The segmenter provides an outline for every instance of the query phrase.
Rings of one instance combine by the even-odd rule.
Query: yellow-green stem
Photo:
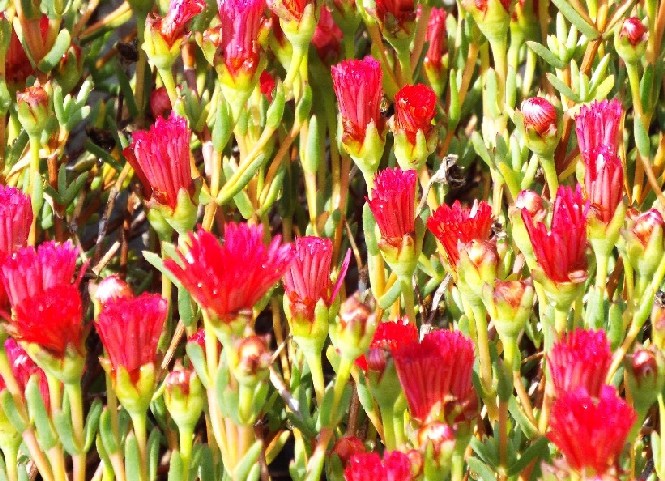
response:
[[[181,429],[179,437],[179,447],[183,470],[183,480],[189,480],[189,471],[191,460],[192,449],[193,441],[193,433],[191,429]]]
[[[147,446],[147,436],[146,417],[146,413],[139,413],[135,412],[130,414],[132,422],[134,434],[135,435],[139,451],[140,467],[140,481],[148,481],[148,469]]]
[[[65,390],[68,396],[71,412],[71,416],[74,438],[77,449],[81,449],[81,453],[73,457],[73,481],[86,481],[86,455],[84,451],[85,445],[84,418],[82,400],[82,395],[80,383],[65,384]]]

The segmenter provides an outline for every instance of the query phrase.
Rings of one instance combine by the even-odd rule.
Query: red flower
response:
[[[399,168],[387,169],[382,171],[377,175],[371,199],[368,199],[368,203],[384,240],[390,244],[397,247],[401,245],[404,236],[413,235],[415,230],[415,195],[417,179],[417,173],[413,170],[403,170]]]
[[[136,376],[140,368],[145,365],[156,362],[158,341],[162,333],[168,310],[168,302],[158,294],[144,293],[136,297],[113,299],[105,304],[96,324],[96,328],[109,358],[114,371],[121,367],[125,369],[131,377]]]
[[[146,197],[172,209],[176,207],[178,192],[182,189],[189,190],[192,184],[189,143],[191,134],[185,119],[172,112],[168,119],[160,118],[146,131],[138,131],[134,133],[132,144],[123,152],[142,183]]]
[[[436,209],[432,215],[427,221],[427,227],[443,245],[448,261],[452,268],[455,268],[459,259],[459,253],[458,248],[459,244],[466,244],[474,240],[484,241],[489,239],[493,221],[490,205],[483,201],[475,202],[471,209],[462,207],[458,200],[450,207],[445,204]]]
[[[369,347],[367,354],[360,357],[356,360],[356,364],[364,371],[374,371],[382,374],[385,369],[388,359],[390,359],[395,351],[410,344],[418,342],[418,333],[417,328],[406,320],[399,320],[394,322],[383,322],[378,325],[372,341]]]
[[[251,76],[256,72],[260,58],[260,48],[258,42],[258,37],[264,18],[265,0],[218,0],[219,15],[223,26],[221,41],[226,66],[234,77],[241,73],[245,73]]]
[[[630,17],[625,20],[620,31],[620,37],[627,38],[631,45],[634,47],[640,43],[646,41],[647,33],[647,29],[638,17]]]
[[[187,23],[204,10],[206,4],[205,0],[171,0],[168,13],[165,19],[160,19],[161,23],[161,32],[169,46],[173,45],[177,39],[181,38],[185,32],[185,28]]]
[[[622,199],[623,189],[623,168],[620,158],[608,147],[603,145],[590,155],[585,157],[585,193],[598,217],[602,222],[607,223],[611,221],[618,206]]]
[[[437,103],[437,97],[434,91],[429,87],[420,84],[418,85],[407,85],[397,92],[395,99],[395,111],[394,122],[396,130],[404,131],[409,141],[413,144],[416,142],[416,135],[420,129],[426,137],[432,129],[432,121],[434,117]]]
[[[604,330],[597,331],[579,329],[567,334],[554,345],[548,357],[549,371],[558,397],[566,392],[573,391],[580,387],[584,387],[593,398],[599,396],[612,360],[612,352]]]
[[[263,227],[244,224],[227,223],[225,230],[224,241],[220,243],[213,235],[201,229],[189,235],[186,249],[178,252],[181,265],[170,259],[165,261],[165,265],[183,284],[201,306],[223,321],[232,321],[241,312],[250,310],[259,300],[284,274],[293,258],[292,246],[282,244],[280,236],[275,236],[268,247],[263,243]]]
[[[169,116],[172,110],[170,99],[167,91],[165,87],[160,87],[160,88],[153,90],[150,97],[150,107],[153,118],[157,119],[157,118]]]
[[[36,344],[48,351],[55,357],[63,357],[68,346],[71,346],[79,352],[83,351],[82,340],[82,307],[81,298],[77,287],[73,285],[57,285],[33,296],[24,299],[18,304],[14,306],[15,314],[11,327],[14,337],[18,340]]]
[[[338,101],[339,109],[342,118],[343,134],[343,140],[363,143],[368,125],[373,122],[379,131],[384,124],[380,112],[380,105],[383,94],[382,85],[382,71],[379,62],[368,55],[362,60],[345,60],[331,68],[334,90]]]
[[[268,102],[272,102],[273,98],[273,93],[275,89],[276,85],[276,81],[273,75],[267,71],[263,71],[260,76],[259,82],[260,86],[261,93],[265,96]]]
[[[22,392],[24,392],[28,382],[33,375],[37,376],[41,395],[47,410],[50,410],[50,399],[48,385],[44,371],[36,365],[26,352],[12,337],[6,339],[4,346],[14,377],[18,384]],[[4,384],[4,380],[0,377],[0,383]]]
[[[326,5],[322,5],[321,10],[320,17],[312,39],[314,45],[320,58],[325,61],[332,61],[338,58],[341,48],[341,41],[344,34],[334,21],[330,8]]]
[[[441,8],[433,7],[430,12],[430,16],[427,27],[426,39],[428,46],[424,61],[426,65],[430,65],[437,69],[441,69],[441,60],[446,50],[446,21],[447,13],[445,9]]]
[[[569,465],[577,471],[592,469],[596,475],[602,475],[612,466],[623,449],[628,434],[636,418],[635,410],[617,395],[616,390],[610,386],[603,386],[599,399],[595,399],[583,388],[565,393],[555,401],[553,406],[548,437],[564,455]]]
[[[284,275],[284,283],[285,293],[291,305],[291,310],[293,315],[301,316],[307,320],[313,321],[316,304],[321,300],[328,306],[332,305],[342,285],[350,260],[350,250],[346,255],[334,286],[330,278],[333,247],[331,240],[312,236],[306,236],[297,239],[294,248],[294,257]]]
[[[526,210],[522,210],[522,216],[529,234],[538,263],[548,278],[556,282],[566,282],[573,281],[585,276],[587,267],[586,248],[587,244],[586,227],[586,218],[588,207],[582,196],[580,187],[578,184],[575,190],[569,187],[562,186],[558,189],[554,205],[550,232],[543,222],[538,222],[535,226],[532,218]]]
[[[443,330],[437,330],[426,335],[421,342],[412,342],[393,352],[397,372],[407,400],[412,416],[422,422],[436,419],[441,413],[446,417],[452,413],[455,417],[473,406],[475,401],[475,395],[472,384],[472,375],[474,359],[474,351],[472,341],[458,332]]]
[[[345,481],[411,481],[412,479],[410,458],[405,454],[398,451],[384,453],[384,458],[382,463],[380,456],[376,453],[357,453],[352,456],[346,466],[344,473]]]
[[[55,287],[72,285],[73,278],[76,270],[76,263],[79,250],[69,241],[63,244],[50,241],[42,244],[36,249],[32,247],[25,247],[18,250],[3,262],[1,268],[4,285],[11,304],[15,308],[27,298],[35,298],[49,289]],[[77,286],[83,272],[83,268],[76,283]]]
[[[201,348],[201,349],[205,350],[205,328],[201,328],[198,330],[188,338],[187,342],[190,343],[190,342],[198,344]]]
[[[612,152],[617,154],[621,135],[620,125],[623,114],[623,109],[619,100],[614,99],[609,101],[594,102],[587,106],[582,107],[579,114],[576,119],[576,130],[578,142],[581,154],[585,161],[595,153],[598,152],[599,146],[604,146]]]
[[[547,99],[539,97],[533,97],[523,101],[521,105],[521,111],[524,117],[524,122],[525,128],[535,130],[540,136],[551,135],[555,133],[557,128],[558,114],[555,108]]]

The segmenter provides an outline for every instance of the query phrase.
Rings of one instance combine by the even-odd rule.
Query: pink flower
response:
[[[639,241],[643,248],[647,248],[651,240],[654,235],[662,235],[662,232],[665,228],[665,221],[660,213],[657,209],[653,208],[642,213],[635,209],[631,209],[627,210],[628,224],[627,232],[630,237]]]
[[[144,188],[145,196],[158,204],[175,209],[178,194],[181,189],[189,191],[192,185],[189,142],[191,134],[185,119],[172,112],[168,119],[160,118],[146,131],[138,131],[134,133],[132,143],[124,152],[127,160],[135,171]]]
[[[352,456],[346,466],[344,473],[344,477],[345,481],[412,481],[411,466],[411,461],[407,455],[399,451],[385,452],[383,462],[377,453],[357,453]]]
[[[312,39],[314,45],[320,58],[325,61],[332,61],[338,58],[341,48],[341,42],[343,35],[342,31],[337,25],[334,20],[330,8],[326,5],[322,5],[321,10],[320,17]]]
[[[201,229],[189,235],[186,248],[178,249],[179,263],[171,259],[166,260],[164,264],[183,284],[201,306],[222,321],[232,321],[242,312],[250,311],[259,300],[284,274],[293,258],[292,246],[281,244],[281,236],[275,236],[268,247],[263,243],[263,227],[244,224],[227,223],[223,242],[219,242],[213,235]]]
[[[148,21],[154,24],[160,31],[162,36],[167,44],[171,46],[184,35],[187,23],[204,10],[206,5],[205,0],[171,0],[167,16],[163,19],[154,14],[149,15]]]
[[[435,114],[437,102],[437,97],[434,91],[429,87],[420,84],[418,85],[408,85],[399,90],[395,97],[395,107],[394,126],[396,130],[405,132],[410,143],[415,144],[417,132],[421,130],[426,137],[433,128],[432,122]]]
[[[620,37],[628,39],[628,40],[633,47],[637,46],[640,42],[645,42],[647,37],[647,29],[637,16],[625,19],[620,31]]]
[[[597,331],[579,329],[565,335],[553,346],[548,358],[549,371],[558,397],[566,392],[573,391],[580,387],[584,387],[591,397],[599,396],[612,360],[612,352],[604,330]]]
[[[590,155],[585,157],[585,193],[597,217],[604,223],[609,223],[612,219],[616,210],[622,199],[623,193],[623,168],[621,160],[609,147],[603,145]]]
[[[378,325],[367,354],[360,357],[356,360],[356,364],[366,372],[371,371],[383,373],[388,360],[392,358],[393,353],[401,348],[410,344],[418,342],[418,333],[417,328],[406,320],[399,320],[394,322],[383,322]]]
[[[11,322],[11,330],[14,336],[18,340],[36,344],[56,357],[63,358],[68,347],[71,347],[80,353],[84,352],[82,324],[82,307],[81,298],[77,286],[71,285],[58,285],[44,290],[31,297],[25,298],[18,304],[14,306],[15,316]]]
[[[454,270],[459,259],[458,245],[469,243],[474,240],[483,241],[489,239],[493,221],[490,205],[483,201],[474,203],[472,208],[463,208],[458,200],[450,207],[445,204],[436,209],[427,222],[427,227],[442,244],[449,264]]]
[[[367,127],[373,122],[379,131],[383,128],[383,120],[380,113],[380,105],[383,94],[382,85],[382,72],[379,62],[368,55],[362,60],[346,60],[332,67],[333,86],[338,102],[339,110],[342,118],[343,134],[343,140],[363,143]]]
[[[42,244],[36,249],[32,247],[24,247],[7,257],[0,267],[2,274],[5,288],[11,304],[14,308],[29,298],[35,298],[52,287],[68,286],[73,285],[78,251],[71,241],[61,244],[50,241]],[[76,287],[83,272],[83,268],[76,282]]]
[[[294,246],[294,257],[284,275],[284,283],[285,293],[289,301],[292,315],[299,316],[311,322],[314,320],[315,308],[318,301],[323,301],[327,307],[332,305],[343,283],[350,259],[350,250],[346,255],[334,285],[331,279],[331,267],[333,248],[331,240],[312,236],[306,236],[297,239]]]
[[[168,310],[167,300],[156,294],[144,293],[136,297],[112,299],[105,304],[95,325],[114,371],[122,367],[129,373],[131,379],[135,379],[140,368],[145,365],[157,362],[157,345],[163,329]]]
[[[221,20],[222,30],[221,42],[226,66],[234,77],[242,73],[253,77],[259,64],[260,56],[260,48],[258,42],[259,33],[264,19],[264,11],[266,7],[265,0],[218,0],[219,15]]]
[[[540,136],[552,135],[556,132],[558,119],[558,114],[555,108],[547,99],[540,97],[532,97],[523,101],[521,105],[521,111],[524,117],[524,125],[526,129],[532,129]]]
[[[372,191],[372,198],[367,201],[381,233],[382,240],[394,246],[399,247],[404,236],[413,236],[415,232],[415,199],[417,175],[414,170],[403,170],[399,168],[387,168],[379,173],[376,178],[375,185]]]
[[[579,388],[574,391],[565,393],[556,400],[553,406],[548,437],[563,454],[570,467],[578,471],[591,470],[597,475],[602,475],[613,465],[622,452],[628,434],[636,418],[636,413],[627,403],[618,396],[615,389],[610,386],[603,386],[599,398],[594,400],[584,388]]]
[[[133,297],[133,292],[130,286],[117,274],[113,274],[106,277],[99,283],[91,297],[102,305],[112,300],[116,299]]]
[[[397,370],[409,407],[411,415],[422,423],[435,420],[442,415],[446,418],[452,414],[454,418],[474,407],[476,401],[472,383],[472,375],[474,359],[474,350],[472,341],[458,332],[443,330],[437,330],[426,335],[421,342],[412,342],[393,352],[393,356]]]
[[[428,46],[424,61],[425,65],[429,65],[437,69],[441,69],[441,60],[446,50],[446,20],[447,14],[446,9],[434,7],[431,10],[427,28],[426,38]]]
[[[595,101],[589,105],[582,107],[579,114],[576,119],[576,130],[578,142],[581,154],[585,161],[596,153],[601,146],[605,146],[610,151],[616,154],[621,140],[621,132],[620,125],[623,114],[623,108],[619,100],[614,99],[609,101],[605,100],[599,102]]]
[[[550,280],[557,282],[563,282],[576,281],[586,276],[587,263],[586,252],[587,243],[586,228],[586,217],[589,205],[583,199],[580,187],[578,184],[576,189],[564,186],[559,187],[554,204],[551,226],[549,233],[544,223],[540,222],[534,225],[533,219],[526,210],[522,210],[522,217],[527,228],[538,264]]]

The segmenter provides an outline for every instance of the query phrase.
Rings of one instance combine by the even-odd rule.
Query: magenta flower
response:
[[[398,247],[402,244],[403,236],[413,236],[415,232],[415,198],[417,179],[417,173],[413,170],[403,170],[399,168],[389,168],[382,171],[377,175],[374,188],[372,192],[372,198],[367,200],[369,207],[373,214],[380,231],[382,240],[393,246]]]
[[[424,61],[425,65],[440,69],[442,65],[441,61],[446,49],[446,20],[447,14],[446,9],[434,7],[431,10],[427,28],[426,38],[428,46]]]
[[[264,11],[266,7],[265,0],[218,0],[219,14],[223,28],[221,32],[221,43],[226,67],[234,78],[242,74],[252,77],[258,68],[261,50],[258,41],[259,34],[264,18]]]
[[[585,158],[585,192],[593,210],[601,221],[606,224],[611,221],[617,208],[622,200],[623,192],[623,168],[621,160],[611,148],[604,145]]]
[[[410,143],[415,144],[417,132],[422,131],[425,136],[429,134],[433,127],[432,123],[436,111],[437,97],[435,93],[431,88],[424,85],[419,84],[417,85],[408,85],[399,90],[395,97],[395,105],[394,128],[405,133]]]
[[[593,156],[602,145],[610,151],[616,154],[621,140],[621,131],[620,126],[623,115],[623,108],[619,100],[614,99],[609,101],[594,102],[587,106],[582,107],[579,114],[576,119],[576,130],[578,142],[581,154],[585,161]]]
[[[398,451],[384,453],[384,457],[383,462],[377,453],[357,453],[352,455],[346,466],[344,473],[345,481],[412,481],[411,462],[407,455]]]
[[[383,120],[380,113],[380,105],[383,94],[382,85],[382,71],[379,62],[368,55],[362,60],[346,60],[332,67],[333,86],[338,102],[339,110],[342,118],[343,134],[343,140],[363,143],[368,125],[373,122],[379,131],[383,125]]]

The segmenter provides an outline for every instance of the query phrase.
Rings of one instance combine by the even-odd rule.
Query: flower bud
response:
[[[493,284],[496,278],[497,270],[499,259],[495,241],[478,241],[474,240],[469,243],[458,246],[460,254],[458,265],[458,279],[457,284],[463,296],[470,300],[479,300],[484,284]]]
[[[508,36],[510,17],[509,13],[511,4],[511,0],[464,0],[461,2],[464,9],[469,12],[477,24],[479,29],[490,43],[500,41]]]
[[[524,281],[496,281],[493,289],[490,284],[483,287],[483,299],[488,312],[502,340],[516,339],[528,320],[533,307],[534,289],[530,280]]]
[[[636,271],[638,275],[644,278],[649,278],[654,272],[663,254],[663,231],[665,227],[665,223],[661,214],[657,209],[651,209],[643,213],[631,208],[627,213],[627,228],[622,232],[625,243],[625,253],[629,263]]]
[[[150,107],[152,115],[156,119],[160,117],[166,118],[170,115],[172,108],[171,102],[166,88],[163,86],[152,91],[150,98]]]
[[[231,355],[230,367],[233,372],[235,377],[240,384],[246,386],[254,386],[268,377],[268,366],[270,365],[272,356],[266,338],[254,335],[242,339],[236,343],[235,352],[227,351],[227,355]]]
[[[17,93],[17,108],[19,121],[30,137],[39,136],[46,127],[49,120],[53,115],[51,107],[50,96],[46,89],[37,83],[35,86],[29,87],[23,91]]]
[[[435,469],[438,474],[443,475],[440,479],[446,479],[445,475],[450,468],[452,456],[456,443],[456,434],[454,428],[445,423],[437,422],[431,422],[421,427],[418,431],[418,445],[421,453],[425,453],[424,463],[428,465],[428,470]]]
[[[321,60],[328,64],[335,62],[339,57],[341,50],[341,43],[343,36],[343,32],[335,22],[330,9],[327,5],[322,5],[320,12],[320,17],[312,38],[312,44],[314,45]]]
[[[90,291],[92,300],[102,305],[111,300],[125,298],[130,298],[134,295],[130,286],[116,273],[105,278],[96,285],[90,282]]]
[[[424,85],[408,85],[399,90],[395,97],[395,114],[389,123],[389,125],[395,136],[395,155],[400,166],[405,169],[420,169],[434,150],[437,138],[435,129],[432,123],[436,111],[437,97],[435,93],[431,88]]]
[[[371,310],[369,306],[361,301],[359,293],[356,293],[344,301],[341,307],[337,321],[330,325],[330,337],[333,344],[342,356],[349,360],[354,361],[359,357],[364,354],[371,342],[377,327],[377,323],[376,314]]]
[[[648,35],[647,27],[636,16],[625,19],[620,28],[618,26],[615,32],[614,43],[616,49],[622,59],[627,63],[638,63],[646,51]]]
[[[84,58],[82,50],[77,44],[72,44],[62,57],[59,64],[56,77],[59,85],[61,86],[64,94],[71,92],[81,79]]]
[[[332,451],[332,455],[337,456],[340,460],[344,468],[352,456],[358,454],[367,452],[363,442],[358,437],[347,435],[340,438],[335,444]]]
[[[658,393],[662,392],[665,382],[665,368],[663,355],[660,349],[655,346],[648,347],[638,347],[632,355],[626,357],[625,363],[626,371],[626,383],[636,411],[644,414],[656,400]]]
[[[267,71],[263,71],[260,76],[259,82],[262,95],[266,98],[269,103],[273,101],[273,94],[276,86],[276,82],[275,78],[272,74]]]
[[[180,431],[193,431],[198,421],[204,406],[204,395],[202,386],[199,378],[194,370],[184,368],[180,366],[167,374],[165,384],[164,399],[168,410]]]
[[[538,155],[546,157],[551,156],[558,145],[561,134],[561,120],[558,111],[547,99],[540,97],[533,97],[523,101],[521,105],[521,110],[525,131],[525,139],[528,148]]]

